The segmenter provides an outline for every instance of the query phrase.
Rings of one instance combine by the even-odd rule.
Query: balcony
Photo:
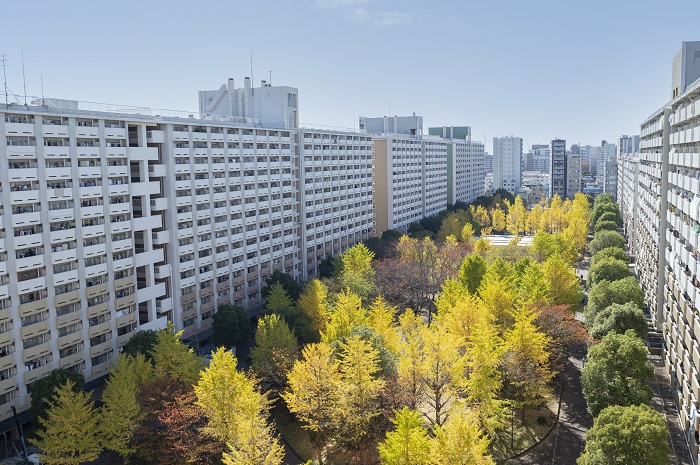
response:
[[[109,289],[108,283],[104,282],[106,283],[95,284],[91,286],[86,287],[85,292],[86,296],[88,299],[96,297],[96,296],[108,293]],[[87,279],[88,283],[91,279]]]
[[[156,300],[156,309],[157,313],[165,313],[171,311],[173,308],[172,301],[171,297],[166,299],[160,300]]]
[[[78,280],[78,270],[72,270],[65,272],[61,273],[57,273],[53,275],[53,282],[54,286],[58,286],[64,284],[74,282]]]
[[[84,362],[83,351],[79,351],[75,353],[67,356],[60,359],[59,364],[61,368],[67,368],[78,364]]]
[[[80,187],[79,191],[79,195],[81,199],[86,198],[103,197],[103,186],[88,186],[86,187]]]
[[[62,137],[66,138],[70,136],[68,136],[68,126],[66,125],[42,124],[42,137]]]
[[[165,265],[154,266],[154,273],[155,279],[163,279],[171,276],[171,274],[170,265],[167,264]]]
[[[14,364],[14,354],[9,354],[0,358],[0,370],[5,370],[13,366]]]
[[[105,353],[112,351],[112,343],[111,339],[90,348],[90,358],[96,357]]]
[[[53,363],[47,363],[42,366],[25,372],[24,375],[25,384],[29,384],[43,377],[52,371],[53,367]]]
[[[161,177],[166,177],[167,175],[167,171],[165,165],[159,164],[155,164],[157,165],[149,165],[148,170],[149,174],[149,178],[154,177],[158,178]]]
[[[44,265],[44,254],[37,254],[39,255],[30,256],[23,258],[18,258],[15,262],[15,268],[17,272],[41,267],[45,266]]]
[[[125,288],[134,284],[134,276],[129,276],[122,278],[118,279],[113,282],[113,286],[115,290],[120,290]]]
[[[136,295],[133,294],[122,297],[116,298],[115,303],[115,308],[120,309],[122,309],[130,306],[135,304],[135,296]]]
[[[108,166],[108,176],[129,176],[128,166],[124,165],[117,165],[115,166],[112,165]]]
[[[47,196],[49,200],[69,200],[73,198],[72,192],[72,188],[58,188],[54,189],[47,189]]]
[[[12,226],[16,228],[21,227],[38,224],[41,222],[40,212],[30,212],[26,213],[12,214]]]
[[[158,148],[154,147],[129,147],[128,150],[129,155],[129,159],[133,161],[158,161]]]
[[[113,270],[115,271],[119,271],[124,269],[133,267],[133,257],[128,257],[118,260],[114,260],[113,263]]]
[[[79,158],[99,158],[99,152],[100,150],[98,146],[80,146],[76,148],[76,153]]]
[[[82,227],[82,237],[86,238],[105,235],[105,224],[100,224],[102,225],[86,226]]]
[[[32,145],[25,146],[17,145],[9,145],[6,147],[6,151],[8,158],[36,158],[36,146]]]
[[[78,174],[79,178],[101,178],[102,176],[101,167],[97,166],[93,167],[89,166],[87,167],[78,167]]]
[[[57,328],[62,328],[79,322],[83,319],[80,311],[74,311],[64,315],[58,316],[56,320],[56,324]]]
[[[54,296],[54,303],[55,307],[58,307],[73,303],[79,302],[80,298],[78,289],[73,291],[62,294]]]
[[[100,217],[104,216],[104,205],[95,205],[97,206],[92,206],[80,207],[80,214],[81,218],[87,218]]]
[[[32,302],[28,302],[25,304],[19,304],[19,315],[21,319],[27,316],[32,315],[35,313],[41,312],[46,310],[46,299],[40,299]]]
[[[110,331],[110,321],[106,321],[100,324],[90,327],[88,331],[88,337],[93,338],[101,335]]]
[[[83,340],[82,331],[78,331],[58,338],[58,348],[63,349],[72,345],[74,345]]]
[[[46,178],[50,180],[63,179],[70,179],[71,175],[70,168],[46,168]]]
[[[31,324],[21,328],[21,338],[24,340],[45,333],[49,331],[48,320],[37,322],[38,323]]]
[[[137,196],[148,195],[155,195],[161,193],[160,186],[160,182],[156,181],[151,181],[147,182],[136,182],[131,184],[131,188],[132,194]]]
[[[120,328],[135,323],[137,320],[137,315],[136,311],[131,313],[127,314],[117,318],[117,328]]]
[[[132,247],[132,240],[130,239],[123,239],[125,240],[121,240],[112,242],[111,247],[111,251],[113,252],[117,252],[131,249]]]
[[[99,127],[77,126],[74,129],[74,133],[76,138],[91,138],[95,139],[99,138]]]
[[[27,190],[25,191],[20,191],[10,192],[10,200],[12,204],[29,203],[39,202],[39,190]]]
[[[102,263],[94,265],[90,266],[87,266],[84,268],[85,276],[89,278],[90,277],[102,275],[107,273],[107,263]]]
[[[104,134],[106,138],[126,139],[126,130],[125,128],[117,127],[107,127],[107,125],[104,129]]]
[[[152,131],[147,131],[147,143],[160,144],[165,143],[165,138],[164,131],[158,130],[150,130]]]
[[[131,211],[131,207],[130,203],[114,203],[109,205],[109,213],[110,215],[114,215],[128,213]]]
[[[69,221],[74,219],[75,217],[73,208],[65,208],[63,209],[49,210],[49,222]]]
[[[163,211],[168,209],[168,200],[165,198],[154,198],[156,199],[151,199],[151,209],[155,211]]]
[[[161,245],[169,243],[169,235],[168,231],[156,231],[158,232],[153,232],[152,235],[153,244],[157,245]]]
[[[8,170],[8,177],[11,182],[16,181],[32,181],[38,179],[38,172],[37,168],[22,168],[12,169],[12,168]],[[26,164],[22,165],[26,167]]]
[[[46,281],[44,276],[36,278],[20,282],[17,285],[17,292],[21,294],[30,292],[46,288]]]
[[[5,136],[25,136],[34,137],[34,123],[13,123],[5,122]]]
[[[104,314],[109,313],[109,302],[104,302],[87,308],[87,314],[88,318],[97,317]]]
[[[125,183],[120,184],[108,185],[108,194],[111,196],[124,195],[128,195],[129,193],[129,184]]]

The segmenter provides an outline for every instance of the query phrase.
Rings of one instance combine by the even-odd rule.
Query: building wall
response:
[[[496,137],[493,139],[494,155],[494,181],[493,183],[494,189],[504,188],[510,192],[514,193],[521,187],[522,159],[522,139],[513,136],[500,138]]]
[[[388,139],[375,139],[372,141],[373,159],[372,167],[373,173],[374,187],[373,198],[374,208],[375,230],[378,233],[388,230],[393,222],[391,215],[392,211],[393,194],[390,149],[391,141]]]
[[[567,175],[568,171],[567,167],[566,144],[566,140],[554,139],[551,144],[551,159],[550,172],[551,176],[550,181],[550,197],[554,197],[554,195],[558,195],[562,198],[567,197],[567,190],[568,180]]]
[[[336,255],[370,236],[374,228],[371,136],[363,134],[314,130],[269,128],[232,121],[226,123],[194,118],[169,118],[28,107],[10,107],[0,119],[0,253],[0,355],[0,420],[7,417],[12,402],[21,410],[28,407],[30,384],[58,366],[85,374],[87,381],[105,375],[125,342],[138,330],[163,328],[169,319],[196,346],[205,346],[211,335],[212,316],[219,304],[232,303],[252,310],[260,305],[263,282],[276,269],[302,281],[317,275],[319,262],[329,254]]]
[[[698,415],[693,415],[700,398],[700,346],[697,341],[700,330],[700,317],[697,310],[700,303],[700,251],[700,155],[697,148],[700,143],[700,124],[696,116],[700,113],[700,81],[696,81],[676,98],[647,118],[641,125],[640,151],[638,156],[625,154],[618,163],[618,196],[631,251],[636,260],[637,273],[641,281],[652,324],[663,334],[664,342],[663,353],[666,369],[671,381],[676,404],[694,456],[697,461],[698,447],[691,427],[697,431],[700,427]]]
[[[567,154],[567,189],[566,198],[573,199],[576,193],[581,192],[581,159],[580,154]]]

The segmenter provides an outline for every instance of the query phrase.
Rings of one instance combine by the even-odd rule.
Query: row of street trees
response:
[[[653,394],[647,383],[655,376],[644,340],[648,327],[646,318],[642,310],[643,294],[636,279],[629,274],[624,238],[616,231],[621,219],[618,205],[606,193],[596,199],[592,213],[595,235],[589,246],[592,256],[589,272],[589,298],[585,313],[585,323],[593,340],[581,377],[583,392],[589,411],[594,417],[594,425],[587,433],[585,450],[578,460],[578,465],[602,465],[623,463],[668,464],[667,430],[664,418],[649,406]]]

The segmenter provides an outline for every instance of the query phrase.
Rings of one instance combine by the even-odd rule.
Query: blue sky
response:
[[[698,0],[639,1],[623,0],[437,1],[339,0],[214,1],[102,1],[22,2],[15,0],[0,5],[3,21],[0,31],[0,54],[8,54],[8,85],[13,92],[22,94],[21,49],[24,48],[27,94],[40,95],[42,74],[45,95],[60,98],[192,111],[197,109],[197,90],[218,88],[230,76],[239,82],[250,73],[250,52],[253,48],[256,86],[272,72],[272,84],[299,87],[301,120],[305,125],[351,127],[357,117],[415,113],[423,115],[425,126],[471,125],[475,139],[487,138],[487,150],[493,136],[514,135],[524,137],[526,147],[558,137],[567,139],[567,143],[599,144],[601,139],[615,140],[622,133],[636,133],[640,122],[670,98],[671,61],[683,40],[700,40]]]

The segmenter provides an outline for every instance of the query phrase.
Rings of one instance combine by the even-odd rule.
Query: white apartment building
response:
[[[412,223],[425,217],[438,213],[447,208],[447,144],[443,139],[423,140],[414,136],[398,134],[372,134],[373,158],[375,227],[377,235],[388,229],[404,230]]]
[[[551,143],[550,185],[550,197],[557,195],[562,199],[566,198],[568,190],[568,161],[566,151],[566,140],[554,139]]]
[[[581,163],[581,155],[577,153],[570,153],[566,155],[567,161],[567,165],[566,198],[573,199],[576,193],[581,192],[582,189],[581,184],[582,180]]]
[[[447,181],[448,199],[448,204],[453,204],[459,201],[468,203],[473,201],[478,197],[484,194],[484,179],[485,175],[484,162],[484,144],[479,142],[454,139],[447,141],[447,168],[448,177]]]
[[[617,195],[617,146],[608,142],[603,140],[601,145],[598,149],[597,154],[597,180],[599,185],[604,193],[609,193],[615,200]]]
[[[679,408],[681,424],[685,431],[694,461],[698,463],[698,441],[695,432],[700,430],[700,417],[696,414],[700,397],[700,281],[700,169],[700,118],[700,53],[700,42],[684,42],[682,49],[673,61],[673,99],[648,117],[641,125],[641,141],[638,156],[626,153],[618,163],[619,175],[618,195],[632,254],[636,257],[637,269],[649,307],[652,325],[664,334],[663,354],[666,368],[672,384],[674,400]]]
[[[85,109],[79,102],[44,98],[30,106],[0,105],[0,213],[0,420],[8,417],[12,403],[20,410],[28,408],[31,383],[58,367],[83,373],[88,381],[105,375],[124,344],[136,330],[163,328],[169,319],[194,346],[204,346],[211,333],[212,316],[219,304],[230,303],[253,309],[261,303],[260,292],[265,280],[276,269],[303,281],[317,274],[318,262],[330,254],[336,255],[370,236],[373,230],[371,138],[366,134],[287,128],[285,121],[264,126],[253,117],[209,114],[202,118],[148,114],[148,110],[123,108],[118,112]]]
[[[485,160],[484,144],[471,140],[471,127],[467,126],[456,127],[449,126],[445,127],[432,127],[428,129],[430,135],[439,137],[447,141],[447,201],[449,205],[453,205],[457,202],[471,202],[484,193]]]
[[[494,136],[493,140],[494,162],[494,178],[493,185],[494,189],[503,188],[514,194],[520,188],[521,184],[523,142],[522,138],[510,136],[499,138]]]

